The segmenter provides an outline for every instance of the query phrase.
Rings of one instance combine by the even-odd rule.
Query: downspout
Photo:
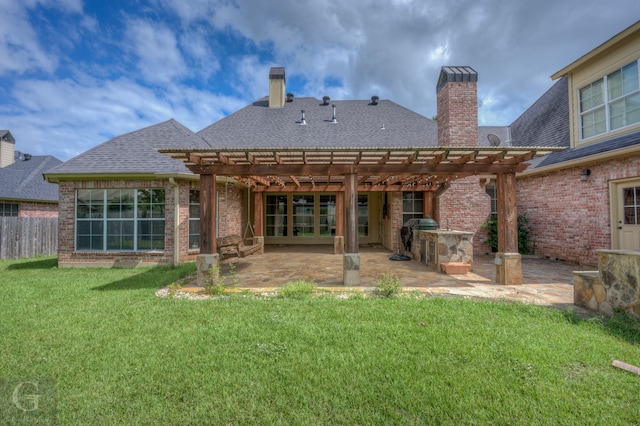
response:
[[[174,187],[174,230],[173,228],[174,240],[173,257],[172,266],[176,267],[179,265],[180,245],[180,234],[179,230],[180,224],[180,214],[179,189],[179,185],[175,181],[173,177],[169,177],[168,181],[170,186]]]

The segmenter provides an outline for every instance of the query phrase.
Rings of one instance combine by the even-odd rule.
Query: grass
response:
[[[610,366],[614,359],[640,366],[640,321],[619,315],[611,319],[583,318],[566,311],[528,305],[449,298],[360,298],[338,299],[328,296],[297,298],[253,298],[246,295],[195,301],[155,297],[154,291],[193,272],[193,266],[129,270],[107,269],[57,269],[55,258],[0,262],[0,354],[0,418],[31,414],[16,413],[8,395],[16,382],[34,377],[55,388],[55,415],[58,424],[499,424],[633,424],[638,422],[640,377]]]

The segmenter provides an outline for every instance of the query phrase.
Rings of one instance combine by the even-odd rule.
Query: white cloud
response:
[[[166,83],[184,75],[186,71],[185,62],[178,47],[176,36],[168,27],[158,23],[153,23],[142,19],[130,18],[126,24],[126,43],[132,43],[131,49],[138,59],[137,66],[146,80],[151,82]]]
[[[27,71],[43,71],[47,73],[53,72],[57,64],[57,59],[52,55],[48,53],[39,45],[37,33],[29,21],[27,11],[23,4],[10,0],[0,0],[0,14],[3,18],[0,27],[0,69],[0,75],[11,73],[17,73],[21,74]]]
[[[11,130],[17,140],[17,149],[34,154],[49,154],[65,160],[115,136],[173,118],[196,131],[238,109],[246,103],[238,99],[216,95],[182,86],[172,86],[171,90],[161,93],[142,86],[127,78],[104,82],[85,77],[82,84],[71,80],[58,81],[26,80],[16,86],[14,96],[21,104],[1,109],[0,113],[12,123]]]

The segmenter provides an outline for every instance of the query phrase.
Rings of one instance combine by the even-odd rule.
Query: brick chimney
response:
[[[468,66],[444,66],[441,70],[437,86],[437,106],[438,146],[476,146],[478,141],[478,113],[477,90],[477,72]]]
[[[284,107],[285,101],[286,84],[285,71],[284,67],[271,67],[269,74],[269,108],[280,108]]]
[[[14,163],[15,159],[15,140],[11,134],[8,130],[0,130],[0,168],[8,166]]]

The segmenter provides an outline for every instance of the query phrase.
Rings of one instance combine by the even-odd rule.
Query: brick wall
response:
[[[438,146],[476,146],[478,139],[478,119],[477,86],[475,82],[450,82],[441,88],[437,95],[438,129]]]
[[[243,236],[244,232],[243,224],[245,223],[243,213],[246,208],[246,195],[242,188],[235,183],[230,182],[228,183],[218,183],[217,187],[219,207],[218,216],[218,236],[224,236],[238,234]]]
[[[640,155],[623,158],[582,166],[530,177],[522,177],[517,179],[517,193],[518,213],[527,213],[531,230],[531,237],[535,242],[536,255],[565,260],[583,264],[595,264],[597,260],[596,249],[611,249],[611,239],[609,197],[609,181],[638,176],[640,171]],[[587,181],[580,181],[580,172],[587,168],[591,169],[591,175]]]
[[[19,217],[34,217],[57,218],[58,216],[58,203],[47,203],[25,202],[19,202]]]
[[[438,223],[440,228],[445,229],[449,228],[454,230],[474,232],[474,253],[485,253],[491,250],[486,244],[487,234],[486,229],[482,228],[482,224],[488,219],[491,212],[491,200],[485,189],[484,181],[474,176],[453,181],[450,186],[437,200],[434,206],[434,218]]]
[[[391,242],[392,246],[392,250],[395,254],[400,249],[401,245],[400,232],[403,225],[403,211],[402,192],[390,192],[391,203],[390,212],[391,212],[392,240]]]
[[[178,194],[179,206],[177,212],[174,207],[175,197],[175,188],[168,181],[154,180],[145,180],[131,181],[119,180],[110,181],[60,182],[59,187],[60,202],[59,207],[59,242],[58,253],[60,266],[118,266],[129,267],[147,264],[169,264],[173,262],[175,241],[174,228],[177,219],[179,234],[179,262],[193,261],[199,253],[199,249],[189,250],[189,190],[199,188],[199,182],[177,181],[179,190]],[[75,190],[84,188],[99,189],[120,188],[165,188],[165,246],[163,251],[155,252],[75,252],[75,231],[74,219],[75,211]],[[243,207],[246,201],[243,188],[234,183],[218,183],[216,187],[218,192],[219,235],[243,234]]]

